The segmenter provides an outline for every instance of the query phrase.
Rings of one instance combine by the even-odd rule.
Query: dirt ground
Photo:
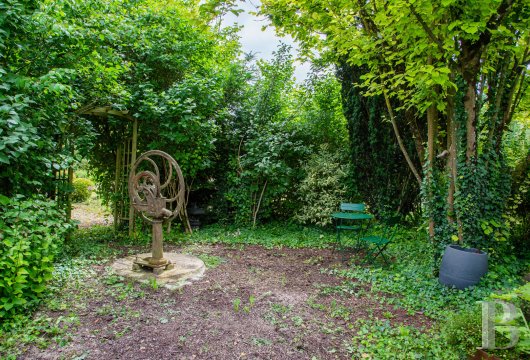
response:
[[[429,319],[420,314],[408,315],[406,311],[383,304],[359,284],[322,273],[321,268],[343,267],[338,256],[331,251],[310,249],[296,250],[289,249],[269,250],[257,246],[235,247],[217,245],[184,249],[203,258],[207,264],[217,262],[217,266],[209,268],[202,279],[177,291],[171,291],[154,285],[128,284],[126,280],[109,277],[105,265],[94,265],[97,276],[93,276],[76,291],[72,291],[73,304],[66,309],[54,311],[49,314],[53,319],[71,312],[78,314],[79,322],[69,330],[70,338],[65,347],[56,345],[45,349],[32,347],[20,358],[27,359],[277,359],[346,359],[352,357],[347,350],[357,329],[356,320],[371,318],[389,319],[393,325],[403,324],[427,328],[431,326]],[[141,249],[123,249],[123,254]],[[165,251],[184,251],[178,248],[169,248]]]
[[[77,203],[73,204],[72,209],[72,219],[78,222],[78,228],[85,228],[90,227],[96,225],[109,225],[113,223],[113,216],[107,211],[98,203],[97,204],[95,199],[94,201],[86,203]]]

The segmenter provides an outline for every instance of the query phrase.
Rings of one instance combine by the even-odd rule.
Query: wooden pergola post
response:
[[[138,120],[135,118],[133,122],[132,144],[131,145],[131,159],[130,164],[134,164],[136,161],[137,144],[138,126]],[[130,203],[129,206],[129,217],[128,215],[129,223],[129,236],[133,236],[135,228],[135,210],[132,203]]]
[[[115,194],[118,194],[119,187],[119,183],[121,178],[121,164],[122,150],[121,146],[117,146],[116,156],[116,160],[115,181]],[[120,216],[117,203],[117,199],[115,202],[114,211],[114,228],[116,232],[118,230],[119,222],[119,216]]]

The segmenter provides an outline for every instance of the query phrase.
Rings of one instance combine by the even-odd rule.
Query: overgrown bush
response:
[[[307,175],[300,184],[298,196],[302,206],[298,212],[294,217],[297,221],[303,224],[309,223],[324,226],[331,223],[331,213],[337,209],[341,201],[345,201],[345,196],[347,192],[346,171],[345,166],[341,161],[341,157],[339,153],[330,152],[328,146],[323,145],[318,153],[313,154],[303,168]]]
[[[530,353],[530,331],[525,324],[523,312],[519,312],[519,306],[524,306],[530,302],[530,283],[502,294],[493,294],[485,300],[492,301],[504,301],[516,305],[516,317],[508,323],[502,324],[500,322],[502,312],[499,313],[501,307],[497,304],[497,310],[495,326],[495,343],[496,349],[489,349],[488,352],[502,359],[526,359]],[[450,314],[442,324],[441,329],[442,336],[449,348],[458,353],[472,355],[476,349],[482,342],[482,316],[481,307],[478,302],[476,306],[457,313]],[[506,349],[502,349],[511,341],[511,337],[513,329],[517,329],[518,340],[515,346]]]
[[[481,342],[481,316],[480,307],[478,304],[477,306],[463,311],[459,313],[454,313],[448,316],[441,329],[442,336],[447,344],[461,354],[471,354]]]
[[[77,178],[73,180],[73,192],[71,196],[72,202],[83,202],[89,199],[91,193],[91,189],[94,185],[91,179],[83,178]]]
[[[238,110],[234,111],[233,117],[220,124],[221,128],[231,129],[220,136],[218,141],[219,159],[223,159],[227,166],[218,170],[223,172],[217,179],[217,185],[223,192],[222,200],[213,206],[226,208],[227,220],[240,225],[256,224],[291,217],[296,205],[292,189],[296,187],[300,178],[299,163],[308,153],[309,148],[302,140],[299,132],[300,125],[292,121],[293,116],[288,111],[290,107],[289,96],[293,89],[293,62],[289,47],[282,44],[274,54],[272,62],[259,61],[252,86],[248,88]]]
[[[62,242],[63,236],[70,226],[65,223],[65,215],[57,209],[56,203],[37,197],[29,199],[21,196],[17,196],[11,199],[0,195],[0,275],[0,319],[9,317],[36,303],[45,288],[46,283],[52,276],[54,257],[59,246]]]

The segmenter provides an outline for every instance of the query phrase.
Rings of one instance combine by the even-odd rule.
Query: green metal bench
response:
[[[357,241],[358,242],[359,234],[364,227],[360,224],[356,224],[355,222],[365,221],[373,218],[373,216],[364,212],[366,208],[364,204],[346,203],[341,203],[340,208],[340,212],[333,213],[332,216],[335,221],[335,225],[337,234],[337,239],[335,249],[341,251],[343,255],[346,248],[341,241],[341,233],[344,231],[352,231],[356,233]],[[343,258],[344,261],[344,254]]]

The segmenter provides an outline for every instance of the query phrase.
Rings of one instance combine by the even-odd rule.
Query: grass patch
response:
[[[213,255],[205,254],[198,254],[194,256],[196,256],[203,261],[206,267],[209,268],[215,268],[219,266],[221,264],[225,262],[225,260],[221,257]]]
[[[336,238],[334,232],[313,228],[303,227],[295,225],[277,224],[268,224],[252,229],[243,228],[225,227],[218,225],[209,226],[203,229],[197,230],[192,234],[182,239],[182,235],[175,239],[169,239],[170,242],[177,242],[182,241],[203,244],[249,245],[259,245],[269,249],[286,247],[291,248],[313,248],[320,249],[331,248]]]

